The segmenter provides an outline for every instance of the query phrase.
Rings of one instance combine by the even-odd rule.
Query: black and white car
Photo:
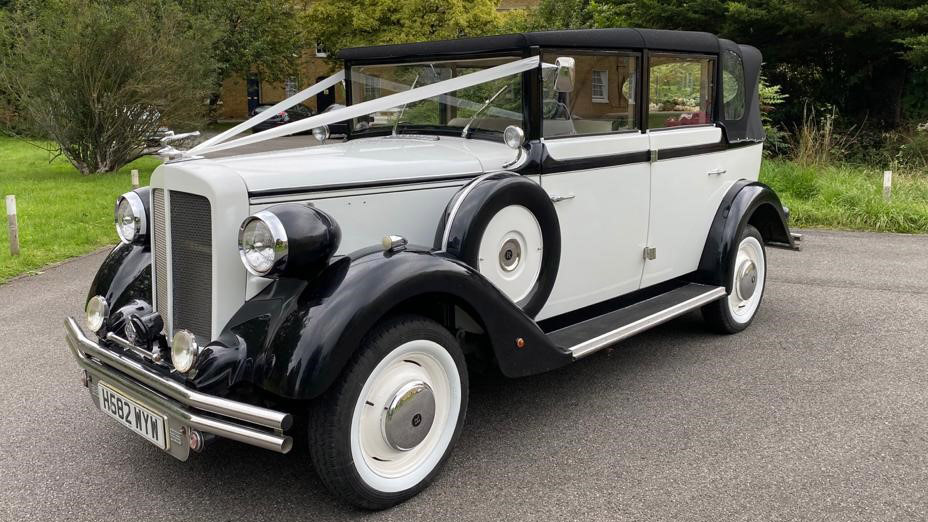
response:
[[[772,190],[757,182],[764,138],[757,92],[761,55],[756,49],[703,33],[624,29],[543,32],[343,50],[344,70],[264,112],[280,111],[342,81],[346,86],[347,106],[244,137],[232,137],[260,122],[261,115],[187,151],[172,150],[147,187],[122,195],[115,211],[120,240],[91,284],[84,325],[67,318],[67,339],[95,403],[117,421],[182,461],[219,436],[285,454],[294,443],[307,445],[320,477],[337,497],[364,508],[386,508],[417,494],[435,477],[459,435],[468,405],[468,374],[488,367],[515,378],[556,369],[687,312],[701,310],[709,328],[729,335],[746,329],[755,318],[763,297],[767,272],[766,247],[796,248],[785,210]],[[344,140],[300,149],[208,159],[208,154],[310,129],[323,142],[332,123],[352,121]]]

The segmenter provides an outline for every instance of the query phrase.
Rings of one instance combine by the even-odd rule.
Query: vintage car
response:
[[[282,453],[305,444],[322,481],[335,496],[362,508],[383,509],[416,495],[435,477],[459,436],[467,408],[469,374],[480,371],[518,377],[554,370],[685,313],[700,310],[710,328],[728,335],[747,329],[760,309],[767,274],[766,246],[796,248],[786,211],[772,190],[757,181],[764,137],[757,93],[761,56],[759,51],[706,33],[619,29],[543,32],[343,50],[344,70],[263,112],[269,116],[336,84],[345,85],[345,106],[255,134],[232,138],[260,121],[262,114],[187,151],[164,149],[167,161],[154,172],[150,186],[122,195],[115,209],[120,244],[108,255],[90,287],[83,329],[73,317],[66,320],[66,338],[95,404],[118,422],[181,461],[219,437]],[[212,153],[308,130],[324,143],[299,149],[209,159]],[[327,125],[352,121],[345,139],[332,140]]]

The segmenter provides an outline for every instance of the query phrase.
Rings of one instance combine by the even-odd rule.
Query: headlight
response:
[[[286,203],[270,207],[246,219],[239,229],[239,245],[242,262],[251,274],[264,277],[278,276],[303,277],[318,273],[337,250],[341,236],[340,229],[332,217],[318,209],[304,204]]]
[[[312,133],[315,139],[321,143],[324,143],[330,136],[330,130],[327,124],[322,126],[314,128],[312,129]]]
[[[244,221],[240,228],[239,235],[239,248],[242,261],[247,270],[254,275],[261,276],[267,275],[280,263],[285,259],[288,253],[288,244],[287,235],[283,225],[273,212],[263,211],[255,214]]]
[[[175,333],[172,343],[171,352],[172,362],[176,370],[182,373],[188,372],[195,364],[200,349],[193,334],[186,330],[181,330]]]
[[[91,298],[88,302],[85,309],[85,315],[86,319],[85,323],[88,329],[93,332],[98,332],[103,326],[108,313],[108,304],[104,297],[98,295]]]
[[[130,243],[147,234],[147,218],[144,203],[137,193],[133,191],[122,195],[117,201],[115,212],[115,222],[117,234],[122,241],[126,243]]]

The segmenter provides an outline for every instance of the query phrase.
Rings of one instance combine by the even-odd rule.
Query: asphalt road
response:
[[[444,471],[430,489],[405,504],[383,513],[362,513],[332,502],[304,457],[279,455],[227,441],[184,463],[178,462],[93,409],[63,340],[62,317],[79,313],[100,253],[0,287],[0,520],[326,520],[360,517],[376,520],[699,520],[925,520],[928,513],[928,237],[808,231],[803,252],[771,251],[767,294],[754,326],[740,336],[722,337],[705,332],[697,315],[686,316],[559,371],[527,379],[474,382],[463,436]]]

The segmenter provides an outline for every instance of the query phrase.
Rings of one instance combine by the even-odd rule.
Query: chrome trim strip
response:
[[[704,305],[722,298],[727,295],[724,287],[717,287],[705,293],[619,328],[579,344],[569,349],[575,359],[581,358],[617,342],[659,325]]]
[[[155,361],[155,354],[135,345],[127,340],[120,337],[112,332],[106,334],[106,339],[142,357],[159,363],[161,361]]]
[[[149,387],[187,406],[239,420],[279,430],[289,429],[292,424],[292,416],[288,413],[280,412],[199,392],[188,388],[177,382],[158,375],[137,362],[102,348],[86,336],[72,317],[68,317],[65,321],[68,342],[79,359],[91,356],[99,360],[112,369],[124,373],[141,384]]]
[[[470,182],[464,189],[460,196],[458,197],[449,213],[442,236],[441,247],[442,252],[447,251],[447,244],[449,239],[451,227],[458,211],[463,201],[477,185],[490,176],[499,173],[496,171],[481,175]]]

